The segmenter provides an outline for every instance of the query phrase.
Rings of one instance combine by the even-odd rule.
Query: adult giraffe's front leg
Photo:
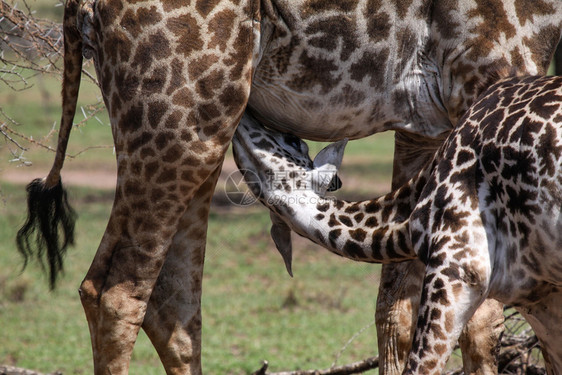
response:
[[[211,200],[221,168],[218,168],[198,190],[181,219],[156,285],[150,298],[143,324],[143,328],[155,347],[168,374],[194,374],[201,373],[201,299],[203,268],[205,252],[207,226]]]
[[[425,266],[419,261],[383,265],[376,311],[376,320],[381,374],[389,375],[402,373],[411,346],[419,304]],[[492,299],[487,299],[481,304],[461,334],[460,343],[465,374],[497,374],[497,359],[499,340],[504,328],[503,324],[504,320],[502,304]],[[431,140],[398,131],[396,135],[392,189],[399,187],[419,170],[432,156],[441,143],[441,139]]]
[[[235,4],[231,1],[199,2],[131,2],[120,0],[101,0],[96,3],[93,23],[96,39],[92,41],[97,72],[111,120],[118,163],[118,177],[115,200],[108,226],[93,262],[81,286],[81,298],[90,329],[96,374],[127,374],[131,354],[138,332],[144,321],[150,298],[182,219],[195,198],[206,182],[215,180],[213,174],[220,165],[248,99],[251,83],[252,59],[255,54],[258,1],[248,0]],[[189,352],[176,355],[187,354],[185,372],[200,373],[199,355],[189,357]],[[156,344],[160,342],[151,329],[152,314],[146,326]],[[197,331],[201,328],[196,325],[190,330]],[[196,282],[193,289],[201,288]],[[227,24],[230,32],[224,33]]]
[[[560,342],[562,335],[562,327],[560,323],[562,320],[562,311],[559,306],[562,306],[562,290],[557,287],[544,294],[540,300],[530,306],[517,309],[532,327],[540,342],[540,347],[542,355],[545,361],[545,367],[548,375],[562,374],[562,346]]]

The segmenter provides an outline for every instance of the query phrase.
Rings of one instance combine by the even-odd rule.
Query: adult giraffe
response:
[[[110,115],[118,165],[118,176],[115,199],[108,225],[92,264],[79,290],[90,329],[96,374],[126,374],[134,343],[141,327],[147,332],[169,374],[200,374],[201,284],[209,204],[226,149],[246,106],[265,125],[309,139],[331,141],[345,137],[358,138],[386,130],[397,130],[393,186],[399,185],[418,170],[477,95],[480,87],[499,78],[490,72],[512,69],[523,74],[544,74],[560,36],[562,2],[551,0],[122,0],[67,0],[64,23],[65,59],[61,129],[54,166],[45,180],[35,180],[29,187],[31,215],[17,237],[23,253],[31,253],[29,237],[37,227],[38,245],[46,245],[53,276],[61,266],[60,252],[72,236],[72,216],[58,223],[57,216],[65,207],[60,172],[73,119],[83,54],[93,56],[104,100]],[[422,273],[413,261],[410,265],[384,268],[377,316],[384,373],[398,371],[410,342],[411,318],[418,299]],[[500,329],[485,335],[491,322],[502,321],[498,308],[484,308],[476,316],[470,340],[478,341],[464,347],[466,363],[477,363],[481,372],[493,371],[493,352]],[[61,247],[56,232],[60,225],[66,230]],[[396,289],[396,274],[408,275]]]

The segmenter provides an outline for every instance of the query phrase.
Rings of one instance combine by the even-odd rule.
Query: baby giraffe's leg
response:
[[[395,264],[386,264],[382,266],[381,280],[377,302],[376,316],[379,354],[381,358],[380,373],[386,375],[401,374],[411,345],[419,303],[425,268],[421,262],[414,261]],[[497,374],[497,353],[500,337],[504,329],[503,322],[504,318],[502,305],[494,300],[486,300],[474,314],[466,328],[462,331],[460,343],[463,356],[463,368],[466,374]],[[441,144],[441,140],[432,140],[402,132],[396,133],[393,179],[392,186],[395,190],[411,177],[433,156],[434,152]]]
[[[416,250],[422,259],[426,259],[426,268],[415,334],[410,354],[407,361],[405,374],[441,374],[452,351],[463,329],[488,294],[491,271],[490,254],[488,248],[488,240],[479,213],[471,211],[470,199],[467,204],[461,205],[459,201],[451,205],[428,207],[431,203],[417,208],[412,215],[414,222],[412,232]],[[446,211],[447,215],[441,217],[441,221],[433,224],[430,232],[420,224]]]
[[[379,348],[380,366],[379,370],[381,374],[401,374],[408,354],[410,350],[420,301],[420,286],[423,282],[425,267],[422,262],[412,261],[384,266],[381,276],[381,285],[377,302],[376,318]],[[459,342],[462,350],[463,368],[465,374],[496,374],[498,363],[499,338],[504,329],[503,304],[493,299],[485,299],[461,333]]]
[[[151,295],[142,327],[149,337],[158,352],[167,374],[196,374],[201,373],[200,363],[201,349],[201,292],[208,218],[211,200],[221,167],[217,169],[199,189],[181,219],[156,285]]]
[[[407,361],[405,374],[442,374],[444,369],[464,326],[482,301],[482,289],[459,279],[452,282],[443,273],[446,268],[429,268],[424,283],[418,318],[417,327],[412,345],[412,349]]]

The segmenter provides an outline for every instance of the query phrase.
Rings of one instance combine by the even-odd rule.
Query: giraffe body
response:
[[[463,328],[484,298],[491,297],[516,307],[535,329],[544,350],[549,375],[562,372],[560,289],[562,285],[562,96],[562,77],[527,77],[506,79],[490,87],[470,108],[436,154],[434,159],[404,186],[380,198],[361,202],[352,202],[322,198],[324,190],[314,189],[334,173],[344,152],[335,152],[325,165],[332,167],[329,173],[302,162],[303,157],[293,158],[290,153],[307,152],[302,146],[292,148],[282,143],[283,137],[260,134],[261,127],[247,120],[242,122],[233,141],[236,159],[240,167],[261,174],[262,184],[254,184],[252,190],[289,228],[340,255],[355,260],[371,262],[402,261],[417,257],[425,263],[424,286],[416,331],[406,373],[440,374]],[[266,178],[280,170],[295,176],[294,184]]]
[[[372,5],[358,6],[333,2],[320,11],[314,10],[323,6],[313,1],[275,1],[277,12],[275,21],[265,16],[263,30],[275,29],[270,37],[265,31],[266,45],[260,52],[261,57],[255,72],[248,104],[254,114],[264,125],[308,139],[325,140],[336,140],[344,138],[358,138],[389,129],[406,129],[433,138],[451,129],[446,109],[440,99],[440,78],[435,73],[438,69],[437,56],[421,56],[430,36],[432,26],[422,14],[429,14],[431,10],[427,1],[415,1],[402,17],[395,12],[390,2],[376,9]],[[369,28],[367,14],[387,15],[388,28],[381,33]],[[392,50],[392,45],[400,45],[409,54],[400,54],[398,50]],[[398,101],[388,101],[389,95],[403,97]]]
[[[201,285],[210,197],[226,150],[245,109],[269,126],[309,138],[327,140],[356,138],[388,129],[397,129],[411,147],[397,148],[395,182],[413,175],[430,156],[444,131],[449,131],[480,91],[479,85],[498,79],[493,72],[514,69],[523,74],[544,74],[560,34],[561,2],[554,0],[391,1],[251,0],[138,0],[68,0],[65,7],[65,68],[63,88],[63,113],[56,158],[52,170],[34,194],[58,185],[75,109],[83,56],[93,57],[102,93],[110,117],[118,166],[118,177],[114,204],[106,232],[79,291],[91,332],[95,374],[125,374],[139,328],[146,330],[169,374],[200,373]],[[38,243],[56,234],[56,225],[42,225]],[[379,341],[384,351],[394,336],[384,327]],[[59,245],[53,240],[50,253],[56,260]],[[381,315],[396,308],[394,302],[386,303]],[[415,296],[397,294],[396,300],[417,300]],[[385,370],[388,374],[399,370],[399,361]],[[383,318],[391,330],[398,323]]]
[[[430,138],[436,138],[449,131],[477,94],[479,85],[484,85],[498,78],[488,72],[517,69],[529,75],[541,71],[548,58],[533,41],[513,32],[517,28],[529,26],[525,12],[532,12],[535,24],[550,23],[552,14],[560,11],[560,4],[543,2],[542,7],[521,6],[510,1],[496,3],[484,1],[466,2],[459,4],[414,0],[406,7],[399,2],[362,2],[354,1],[335,2],[272,0],[272,12],[266,12],[262,19],[260,46],[248,105],[254,116],[266,126],[307,139],[326,141],[361,138],[385,130],[403,130]],[[492,47],[489,42],[485,56],[471,45],[489,37],[490,27],[486,21],[502,20],[495,25],[496,33],[505,33],[506,45]],[[493,14],[485,21],[472,15],[485,8]],[[508,18],[518,19],[519,26],[506,22]],[[446,33],[443,17],[448,17],[449,29]],[[560,31],[557,25],[551,31],[559,37]],[[528,53],[534,58],[522,63]]]

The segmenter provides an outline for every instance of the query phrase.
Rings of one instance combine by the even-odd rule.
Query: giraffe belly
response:
[[[379,32],[388,34],[389,38],[382,38],[378,35],[366,35],[363,16],[346,7],[337,6],[338,2],[320,2],[285,0],[271,0],[278,15],[265,15],[261,23],[260,47],[257,55],[248,106],[254,116],[266,126],[307,139],[326,141],[362,138],[381,131],[403,129],[425,136],[435,138],[452,127],[446,110],[440,101],[439,77],[433,61],[419,59],[417,51],[423,48],[427,38],[428,28],[426,21],[413,15],[400,19],[392,9],[375,9],[389,16],[388,29]],[[400,29],[416,30],[407,38],[397,40],[394,35]],[[397,51],[409,51],[403,55]],[[309,16],[314,8],[314,17]]]
[[[433,88],[425,82],[410,85],[400,89],[394,87],[378,91],[353,89],[345,84],[343,90],[324,95],[313,90],[302,92],[297,92],[288,88],[281,82],[263,83],[257,75],[253,83],[248,105],[251,112],[261,123],[278,131],[292,134],[301,138],[319,141],[336,141],[344,138],[355,139],[362,138],[380,132],[390,130],[404,130],[434,139],[450,130],[452,126],[445,112],[436,106],[430,93]],[[398,91],[402,93],[404,100],[392,100],[392,93]],[[283,81],[281,76],[278,81]]]
[[[365,94],[357,93],[340,98],[340,104],[336,99],[311,93],[296,93],[277,85],[263,88],[258,85],[253,85],[249,103],[249,107],[253,115],[263,124],[281,132],[290,133],[302,138],[323,141],[333,141],[348,138],[352,139],[365,137],[374,133],[390,129],[394,122],[378,115],[384,105],[377,99],[370,100],[371,104],[363,104],[361,99]]]

